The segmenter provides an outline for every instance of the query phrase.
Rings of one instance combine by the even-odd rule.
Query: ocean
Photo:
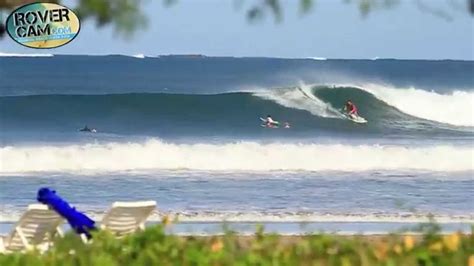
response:
[[[373,60],[210,57],[198,55],[143,56],[3,55],[0,60],[0,222],[5,229],[18,219],[28,204],[35,202],[37,189],[46,186],[52,188],[80,210],[99,220],[104,211],[115,201],[138,200],[157,200],[158,208],[149,221],[156,222],[164,215],[177,216],[180,222],[177,230],[181,233],[217,232],[224,221],[232,224],[237,231],[250,232],[258,222],[277,232],[291,234],[306,231],[359,232],[386,232],[434,219],[446,230],[468,230],[474,219],[474,61],[381,59]],[[340,110],[348,99],[352,100],[368,123],[356,124],[346,119]],[[260,116],[291,124],[290,128],[266,128],[261,126]],[[85,125],[97,129],[97,133],[79,132]]]

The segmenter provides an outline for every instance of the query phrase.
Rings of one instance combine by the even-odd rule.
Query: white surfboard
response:
[[[361,124],[364,124],[368,122],[365,118],[362,117],[357,115],[358,116],[354,115],[346,115],[348,114],[345,115],[347,119],[352,121],[353,122]]]
[[[260,116],[260,120],[265,124],[260,125],[263,127],[275,128],[279,127],[279,124],[281,124],[277,121],[273,121],[275,122],[271,123],[271,126],[268,126],[267,124],[267,120],[261,117]]]
[[[299,87],[298,86],[298,90],[306,97],[312,100],[316,100],[314,95],[310,94],[303,89]]]

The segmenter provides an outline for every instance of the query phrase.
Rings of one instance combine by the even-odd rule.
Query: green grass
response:
[[[452,266],[461,265],[474,266],[474,238],[472,234],[462,234],[440,235],[435,226],[424,228],[421,236],[401,235],[394,234],[376,237],[352,236],[342,236],[323,234],[306,235],[299,237],[288,237],[264,233],[263,228],[258,228],[254,236],[246,237],[229,232],[222,236],[198,237],[183,237],[165,234],[163,225],[150,226],[145,231],[134,234],[122,239],[117,239],[107,232],[103,231],[94,234],[94,240],[89,244],[83,244],[76,235],[69,234],[62,238],[56,239],[53,247],[43,254],[33,251],[22,253],[0,254],[0,265],[32,265],[36,266],[47,265],[73,266],[146,265],[341,265],[345,266],[354,265],[441,265]]]

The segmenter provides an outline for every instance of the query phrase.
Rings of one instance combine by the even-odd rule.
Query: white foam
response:
[[[319,61],[323,61],[327,60],[327,58],[321,57],[309,57],[306,59],[310,59]]]
[[[442,214],[434,215],[427,213],[392,213],[382,214],[360,213],[349,213],[345,214],[293,211],[277,212],[255,211],[244,212],[234,211],[182,211],[178,212],[168,211],[164,212],[156,211],[149,217],[148,221],[153,222],[160,222],[164,216],[168,216],[172,220],[188,223],[200,223],[204,222],[211,223],[229,222],[244,223],[260,223],[267,222],[290,223],[303,223],[307,222],[324,223],[332,223],[336,222],[351,223],[371,222],[372,223],[418,223],[429,222],[432,218],[438,223],[442,223],[446,224],[453,223],[474,223],[474,215],[470,214],[460,215],[446,215]],[[0,222],[14,222],[18,220],[24,210],[20,208],[16,209],[3,206],[0,213]],[[98,221],[102,220],[104,213],[108,207],[104,207],[104,211],[90,210],[84,206],[76,206],[79,210],[83,211],[94,220]]]
[[[310,85],[300,84],[298,89],[290,88],[292,89],[277,89],[257,91],[253,95],[264,99],[273,101],[285,107],[290,108],[308,111],[314,115],[322,117],[331,118],[342,118],[343,116],[334,108],[329,104],[322,101],[318,98],[313,95],[312,90]]]
[[[135,58],[144,59],[145,57],[145,55],[143,54],[136,54],[134,55],[131,56]]]
[[[433,91],[429,91],[413,88],[404,89],[372,84],[365,84],[359,88],[369,92],[379,99],[407,114],[417,117],[438,122],[460,126],[474,126],[474,92],[460,91],[454,91],[448,94],[441,94]]]
[[[54,55],[52,54],[28,54],[10,53],[6,53],[0,52],[0,57],[51,57]]]
[[[264,212],[256,212],[201,212],[155,213],[150,219],[159,221],[163,215],[167,215],[172,219],[176,219],[181,222],[220,222],[224,221],[231,222],[294,222],[298,223],[303,222],[349,222],[353,223],[360,222],[367,222],[416,223],[428,222],[433,219],[440,223],[470,223],[474,222],[474,216],[470,215],[438,215],[406,213],[402,214],[339,214],[308,212],[284,212],[280,213]]]
[[[448,146],[414,147],[366,145],[359,146],[335,144],[286,144],[278,143],[262,144],[255,142],[242,142],[218,144],[197,143],[193,144],[183,144],[167,143],[157,139],[152,139],[142,143],[116,143],[55,146],[4,147],[0,148],[0,174],[50,171],[82,171],[105,172],[129,170],[180,169],[187,169],[211,171],[263,171],[276,170],[299,171],[364,171],[381,169],[447,171],[465,171],[474,169],[474,147],[470,146],[460,147]]]

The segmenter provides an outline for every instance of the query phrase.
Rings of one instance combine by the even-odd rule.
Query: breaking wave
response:
[[[79,171],[105,172],[129,170],[184,169],[215,171],[260,171],[279,170],[302,171],[362,171],[383,169],[412,170],[451,171],[465,171],[474,169],[474,148],[470,147],[437,146],[429,147],[413,147],[366,145],[357,146],[336,144],[286,144],[278,143],[262,144],[255,142],[243,142],[216,144],[197,143],[193,144],[184,144],[168,143],[158,139],[151,139],[142,143],[115,143],[56,146],[4,147],[0,148],[0,173],[50,172]]]
[[[29,54],[11,53],[6,53],[0,52],[0,57],[52,57],[55,55],[51,54],[47,54],[43,53],[39,54]]]
[[[364,86],[342,85],[329,85],[317,86],[301,85],[298,87],[290,89],[267,90],[255,93],[255,95],[265,99],[270,99],[283,106],[291,108],[305,110],[316,116],[325,117],[341,117],[340,112],[336,109],[341,107],[347,99],[352,99],[360,108],[363,115],[371,115],[384,111],[384,113],[397,111],[406,115],[418,118],[451,125],[471,127],[474,126],[474,92],[462,91],[454,91],[448,94],[442,94],[432,91],[427,91],[414,88],[404,89],[372,84],[365,84]],[[379,101],[382,101],[385,106],[381,106]]]

